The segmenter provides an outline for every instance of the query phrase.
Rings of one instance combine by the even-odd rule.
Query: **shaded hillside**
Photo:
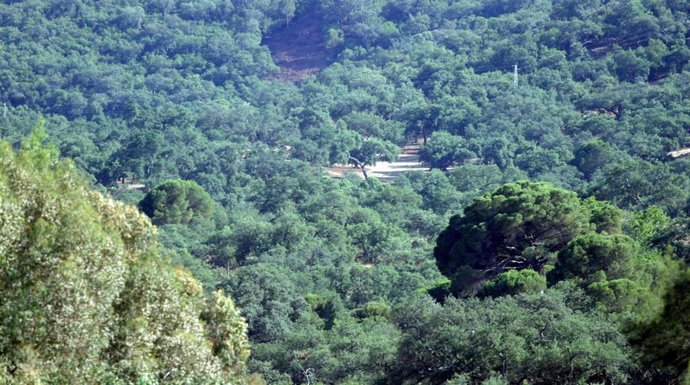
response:
[[[310,75],[315,74],[332,63],[335,59],[335,52],[327,47],[321,28],[321,21],[318,13],[306,13],[292,20],[290,24],[264,37],[262,44],[268,46],[275,62],[281,69],[280,78],[285,80],[296,81]]]

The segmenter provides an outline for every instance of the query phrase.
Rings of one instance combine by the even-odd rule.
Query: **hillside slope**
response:
[[[275,62],[281,69],[278,78],[291,81],[297,81],[311,75],[316,75],[335,60],[335,54],[334,50],[327,48],[324,36],[322,21],[321,17],[315,13],[305,13],[292,20],[287,26],[276,30],[264,37],[262,43],[268,46]]]

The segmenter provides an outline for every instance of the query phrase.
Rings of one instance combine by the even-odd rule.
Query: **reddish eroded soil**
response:
[[[264,37],[262,43],[268,46],[275,62],[282,70],[278,78],[290,81],[297,81],[314,74],[332,63],[335,58],[335,52],[327,47],[321,27],[321,20],[318,14],[303,14],[290,21],[289,25],[279,29]]]

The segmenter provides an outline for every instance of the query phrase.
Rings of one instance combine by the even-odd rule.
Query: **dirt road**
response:
[[[406,172],[423,171],[428,171],[428,167],[423,166],[419,158],[419,149],[422,143],[414,143],[408,145],[403,148],[401,154],[395,162],[377,162],[375,166],[366,166],[367,173],[369,177],[375,177],[386,182],[391,182],[397,177]],[[350,165],[337,165],[327,168],[328,174],[335,177],[344,177],[349,174],[354,174],[363,178],[361,170]]]

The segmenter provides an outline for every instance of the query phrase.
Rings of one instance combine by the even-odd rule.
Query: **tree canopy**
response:
[[[0,3],[0,137],[7,141],[2,158],[23,165],[21,143],[41,117],[56,150],[34,153],[53,167],[13,166],[0,179],[0,205],[11,217],[0,216],[0,286],[8,299],[0,302],[0,374],[19,382],[82,383],[87,371],[102,383],[244,382],[243,374],[226,381],[226,375],[244,366],[272,384],[361,384],[682,383],[686,377],[687,355],[682,344],[685,270],[690,257],[690,128],[690,8],[681,0],[515,0],[278,0],[196,0],[27,0]],[[371,170],[379,161],[397,162],[404,164],[380,180]],[[244,338],[234,332],[242,323],[245,318],[252,356],[245,360]],[[332,177],[349,164],[358,168],[352,176]],[[128,242],[146,242],[139,254]],[[144,214],[114,201],[138,205]],[[413,150],[421,143],[419,165]],[[70,161],[57,161],[57,150]]]
[[[249,347],[246,333],[247,325],[230,299],[218,292],[206,299],[200,284],[186,270],[173,267],[161,256],[154,229],[148,220],[134,208],[107,198],[91,189],[70,161],[59,160],[55,148],[42,146],[43,131],[38,130],[25,142],[16,154],[5,141],[0,144],[0,294],[0,380],[8,384],[46,383],[149,383],[153,384],[202,383],[245,383]]]
[[[530,269],[542,273],[547,265],[553,263],[557,252],[578,236],[597,230],[597,223],[608,219],[594,217],[587,206],[576,194],[541,183],[520,182],[506,185],[493,192],[477,198],[465,209],[463,214],[451,217],[449,226],[439,235],[434,253],[440,271],[455,280],[458,291],[473,290],[485,280],[493,278],[508,270]]]
[[[214,202],[210,195],[205,191],[196,183],[192,181],[174,180],[163,182],[149,191],[139,204],[139,208],[150,217],[153,223],[158,225],[169,224],[188,224],[196,218],[203,218],[208,219],[212,217],[215,206]]]

